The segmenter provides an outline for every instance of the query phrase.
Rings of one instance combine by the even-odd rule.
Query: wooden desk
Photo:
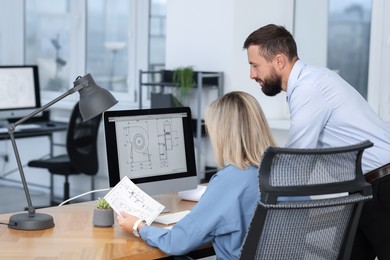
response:
[[[0,225],[0,259],[62,259],[66,260],[79,259],[156,259],[161,258],[169,259],[170,257],[158,249],[147,245],[141,238],[136,238],[134,235],[123,232],[115,220],[115,224],[110,228],[94,227],[92,223],[93,216],[93,212],[96,202],[93,201],[41,209],[38,209],[37,212],[47,213],[53,216],[55,224],[54,228],[36,231],[23,231],[11,229],[4,225]],[[196,204],[194,202],[184,201],[180,200],[175,193],[170,195],[159,196],[155,198],[169,207],[174,211],[190,209]],[[212,246],[208,245],[193,252],[191,256],[202,257],[213,254]],[[7,223],[12,214],[0,214],[0,222]]]

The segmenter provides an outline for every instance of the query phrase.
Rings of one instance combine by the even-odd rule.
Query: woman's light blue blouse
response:
[[[153,226],[146,226],[140,229],[140,236],[150,245],[156,247],[169,254],[176,255],[183,255],[200,246],[210,242],[212,243],[218,259],[237,259],[240,253],[241,246],[250,223],[256,204],[260,198],[258,179],[258,168],[252,166],[246,170],[242,170],[230,164],[213,176],[205,192],[197,204],[191,211],[191,212],[169,230]]]

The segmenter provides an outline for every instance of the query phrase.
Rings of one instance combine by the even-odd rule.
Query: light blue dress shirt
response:
[[[171,230],[160,228],[153,226],[146,226],[140,229],[140,236],[150,245],[156,247],[169,254],[178,255],[183,255],[200,246],[207,243],[212,242],[215,251],[218,259],[237,259],[240,253],[241,247],[243,241],[250,223],[256,204],[260,198],[258,179],[258,168],[252,166],[246,170],[242,170],[231,165],[229,165],[213,176],[205,192],[195,207],[183,219],[173,226]]]
[[[367,172],[390,162],[390,127],[378,117],[363,97],[350,85],[335,72],[328,69],[308,65],[298,60],[294,66],[288,79],[287,96],[287,100],[290,112],[290,127],[286,146],[294,148],[323,148],[343,146],[355,144],[365,140],[369,140],[375,145],[365,150],[363,154],[362,164],[363,172]]]

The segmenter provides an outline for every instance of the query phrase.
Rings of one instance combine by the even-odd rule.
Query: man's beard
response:
[[[262,82],[262,84],[261,85],[263,93],[268,96],[274,96],[278,94],[282,91],[281,85],[282,83],[281,76],[277,75],[277,74],[274,68],[273,68],[269,77],[270,78],[266,78],[260,82]]]

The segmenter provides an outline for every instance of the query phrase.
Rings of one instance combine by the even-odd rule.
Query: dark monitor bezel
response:
[[[38,66],[36,65],[9,65],[3,66],[4,65],[0,66],[0,70],[7,69],[21,69],[25,68],[27,69],[31,68],[32,70],[34,83],[35,102],[35,106],[16,107],[8,108],[0,108],[0,114],[1,114],[8,118],[3,118],[5,119],[9,119],[23,117],[37,109],[41,107],[40,85],[39,78]]]
[[[147,183],[191,177],[197,177],[195,158],[193,131],[192,124],[191,111],[189,107],[174,107],[170,108],[141,109],[133,110],[110,110],[103,113],[103,117],[105,136],[107,159],[109,182],[110,187],[114,187],[120,180],[119,163],[117,149],[117,145],[115,123],[109,122],[109,117],[133,116],[161,114],[169,114],[186,113],[187,117],[183,117],[184,142],[185,146],[187,167],[187,172],[174,174],[166,174],[158,176],[154,176],[139,178],[132,178],[128,176],[135,184]]]

